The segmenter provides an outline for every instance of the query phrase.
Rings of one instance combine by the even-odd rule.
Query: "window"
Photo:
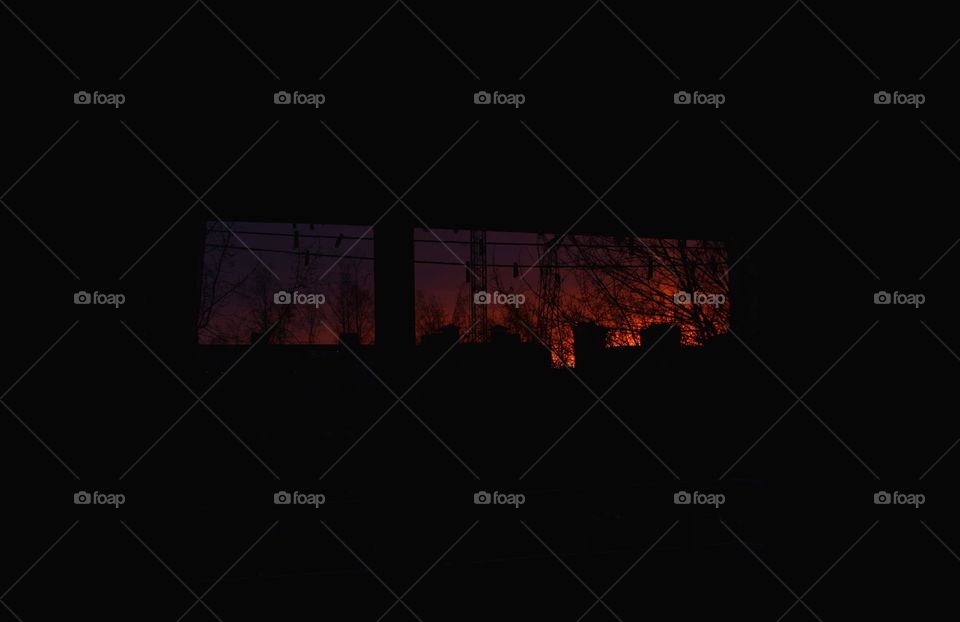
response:
[[[643,330],[655,325],[677,325],[683,345],[701,345],[729,329],[729,289],[727,253],[723,243],[715,241],[622,237],[451,230],[417,230],[415,240],[416,268],[416,332],[418,340],[437,332],[457,330],[468,341],[485,343],[498,334],[515,334],[523,342],[540,342],[551,349],[555,364],[574,364],[574,326],[594,324],[603,329],[609,346],[641,346]]]
[[[223,223],[215,221],[206,223],[198,330],[200,344],[247,344],[269,331],[268,342],[280,344],[335,344],[339,336],[349,336],[358,344],[373,344],[374,338],[373,235],[365,226],[244,222]]]

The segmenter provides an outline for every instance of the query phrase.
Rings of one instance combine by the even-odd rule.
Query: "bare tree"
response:
[[[269,331],[268,343],[286,343],[294,332],[292,329],[297,318],[299,305],[277,304],[275,297],[278,291],[284,290],[275,276],[263,266],[258,264],[252,277],[242,292],[247,316],[247,327],[252,340],[253,334],[262,334]]]
[[[434,294],[426,294],[421,290],[416,290],[415,295],[415,329],[417,341],[421,340],[423,336],[437,332],[445,326],[453,322],[447,320],[449,319],[442,303]]]
[[[230,244],[232,236],[229,232],[218,227],[216,222],[207,223],[204,236],[204,259],[200,287],[200,302],[197,320],[197,331],[201,341],[212,343],[232,343],[238,340],[241,330],[240,322],[230,311],[230,302],[249,282],[256,270],[256,266],[248,270],[240,270],[235,253]],[[215,319],[214,326],[210,325]]]
[[[457,292],[454,302],[450,324],[455,325],[463,332],[470,328],[470,316],[468,312],[468,304],[472,304],[472,300],[468,302],[469,295],[465,286],[461,285]]]
[[[370,286],[371,274],[363,270],[359,261],[344,260],[339,263],[338,277],[327,300],[327,307],[332,316],[334,327],[340,334],[351,333],[358,335],[362,343],[368,343],[373,340],[374,326],[373,310],[374,306],[373,290]]]
[[[619,241],[607,238],[570,236],[564,249],[565,261],[574,267],[579,291],[570,307],[590,320],[613,329],[611,335],[614,341],[639,343],[639,330],[656,323],[678,324],[687,343],[702,344],[726,330],[729,325],[729,282],[727,278],[727,252],[722,242],[629,238]]]

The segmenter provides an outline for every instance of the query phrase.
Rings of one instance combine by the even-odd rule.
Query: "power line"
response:
[[[312,258],[317,257],[340,258],[362,260],[374,260],[374,257],[322,253],[306,250],[290,250],[274,249],[216,244],[207,243],[204,247],[211,248],[223,248],[231,250],[248,250],[258,252],[293,255],[300,257],[307,255]]]
[[[259,252],[290,255],[294,255],[302,258],[307,255],[311,258],[338,258],[374,261],[374,257],[351,255],[341,255],[309,251],[274,249],[216,244],[205,244],[209,248],[223,248],[231,250],[248,250]],[[639,265],[619,264],[556,264],[559,269],[607,269],[611,268],[630,269],[648,269],[648,264]],[[414,264],[443,265],[464,267],[465,262],[430,260],[420,260],[415,259]],[[537,264],[528,265],[511,263],[507,264],[497,263],[487,263],[487,267],[511,269],[516,266],[521,269],[537,267]],[[716,262],[678,262],[678,265],[694,265],[709,266],[720,265]]]
[[[374,241],[374,236],[354,236],[342,235],[320,234],[312,234],[299,232],[295,233],[270,232],[254,231],[246,231],[234,229],[230,231],[219,229],[210,229],[208,233],[236,234],[279,237],[295,237],[304,238],[327,239],[356,240],[365,240]]]
[[[295,233],[269,232],[242,230],[235,230],[229,231],[218,229],[211,229],[209,233],[214,233],[263,236],[272,237],[326,239],[341,240],[355,240],[374,241],[374,236],[358,236],[302,233],[298,231]],[[561,242],[545,245],[550,248],[589,248],[612,249],[641,249],[634,243],[624,244],[573,243]],[[429,239],[415,238],[414,243],[421,243],[455,245],[470,245],[470,240],[456,240],[433,238]],[[489,241],[485,242],[489,246],[505,246],[538,247],[545,246],[540,242]],[[643,238],[657,241],[658,245],[671,249],[679,249],[682,245],[666,245],[662,241],[673,238]],[[687,247],[692,250],[700,248],[710,251],[711,247],[694,247]]]

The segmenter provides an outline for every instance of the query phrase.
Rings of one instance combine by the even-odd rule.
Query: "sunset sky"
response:
[[[349,268],[373,298],[373,233],[365,226],[311,224],[234,222],[229,224],[237,238],[227,232],[219,222],[209,223],[204,268],[205,274],[204,299],[209,311],[209,321],[200,330],[200,343],[249,343],[249,331],[244,320],[265,297],[267,291],[292,290],[299,275],[308,280],[297,289],[302,292],[323,294],[329,298],[322,313],[330,312],[330,299],[343,279],[342,270]],[[458,295],[465,299],[468,317],[472,300],[465,264],[469,261],[469,230],[414,229],[415,287],[419,297],[437,301],[450,322]],[[541,272],[539,263],[543,251],[542,238],[535,233],[487,231],[487,290],[525,294],[527,305],[535,305],[538,299]],[[566,239],[559,249],[561,300],[572,300],[583,293],[578,284],[584,268],[562,267],[571,261]],[[313,332],[309,338],[298,329],[293,329],[283,342],[331,344],[337,341],[327,330]],[[627,242],[609,237],[579,238],[600,248],[626,248]],[[653,274],[653,259],[634,266],[617,265],[631,275]],[[632,328],[649,323],[653,319],[634,315],[623,320]],[[506,311],[491,305],[489,325],[500,323]],[[279,278],[267,277],[267,271],[244,246],[248,246]],[[252,299],[250,290],[258,272],[263,285]],[[667,285],[663,292],[672,296],[677,286]],[[621,342],[635,345],[635,338]],[[665,242],[651,239],[651,244]],[[328,315],[324,321],[333,324]],[[695,247],[697,243],[684,242]]]

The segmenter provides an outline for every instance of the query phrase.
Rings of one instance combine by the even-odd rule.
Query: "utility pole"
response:
[[[485,292],[489,295],[487,288],[487,248],[486,231],[470,230],[470,253],[467,276],[471,291],[471,324],[474,328],[470,341],[477,343],[487,342],[489,333],[488,318],[488,304],[477,304],[476,293]]]

